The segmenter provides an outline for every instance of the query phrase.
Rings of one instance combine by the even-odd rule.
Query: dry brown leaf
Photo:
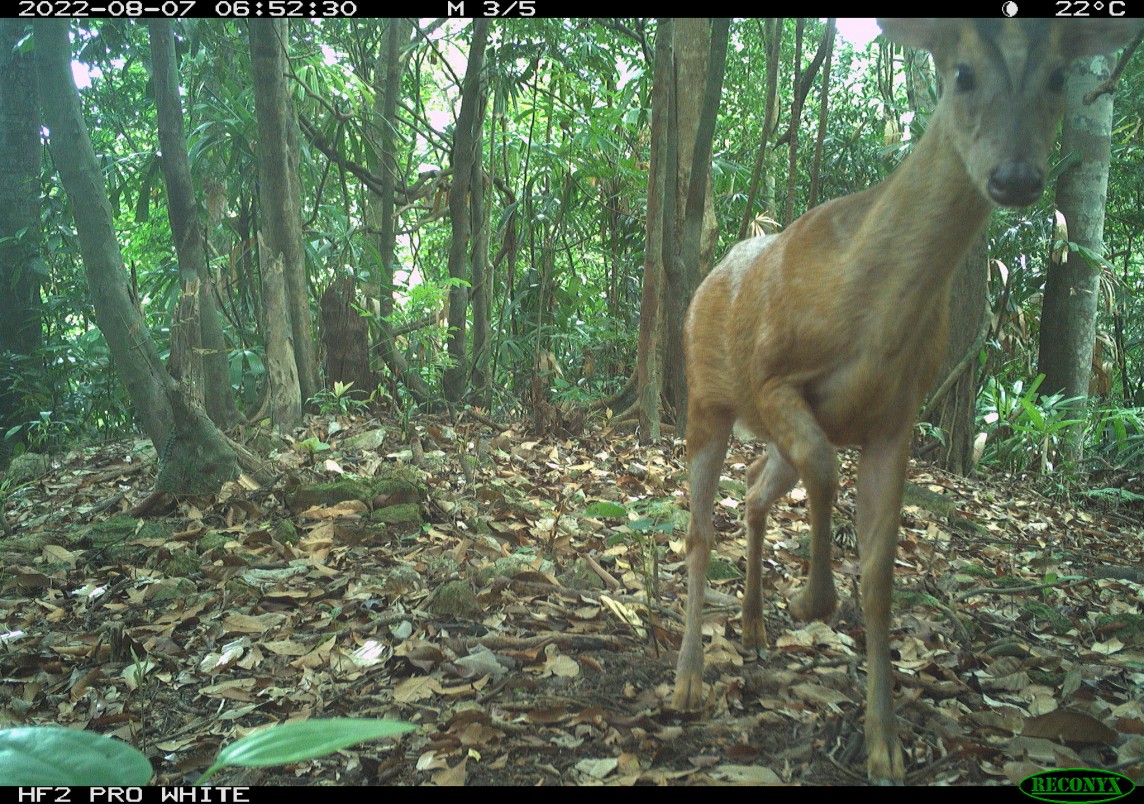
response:
[[[431,777],[433,784],[439,786],[464,786],[467,779],[467,761],[468,757],[464,757],[458,764],[452,767],[434,774]]]
[[[1092,716],[1082,712],[1067,710],[1057,710],[1027,720],[1022,731],[1023,736],[1051,739],[1070,743],[1111,745],[1118,739],[1117,732]]]

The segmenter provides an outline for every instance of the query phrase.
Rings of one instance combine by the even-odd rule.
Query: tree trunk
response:
[[[489,371],[491,343],[491,295],[490,291],[491,271],[488,261],[490,238],[489,223],[486,205],[488,189],[480,159],[474,162],[471,188],[471,208],[473,235],[472,261],[473,357],[472,388],[475,402],[487,409],[492,403],[492,383]],[[478,132],[481,126],[478,122]]]
[[[781,43],[783,28],[783,18],[771,18],[764,21],[764,32],[769,34],[769,42],[763,124],[759,133],[759,142],[750,186],[738,235],[739,240],[746,239],[751,232],[751,225],[757,217],[754,211],[758,194],[762,185],[765,200],[758,215],[778,219],[773,205],[773,192],[767,189],[770,184],[770,172],[766,170],[770,138],[777,126],[778,96],[777,87],[781,55]]]
[[[84,122],[72,75],[67,20],[36,20],[35,25],[37,74],[43,115],[51,134],[52,154],[71,204],[82,258],[97,321],[141,425],[158,451],[160,468],[156,489],[177,493],[209,493],[237,474],[236,457],[202,410],[188,400],[162,364],[153,341],[128,288],[127,275],[114,230],[112,212],[97,160]]]
[[[330,387],[336,389],[338,383],[351,387],[347,395],[354,400],[367,400],[377,384],[370,369],[368,321],[355,308],[356,283],[353,275],[341,275],[332,282],[321,297],[319,322],[324,352],[325,377]]]
[[[711,146],[721,87],[727,37],[722,34],[726,21],[720,20],[714,26],[706,19],[674,19],[671,27],[674,70],[674,117],[667,147],[667,179],[664,208],[671,234],[664,237],[665,258],[663,363],[664,397],[673,410],[677,425],[685,422],[687,397],[682,332],[688,304],[696,287],[710,269],[717,234],[709,178]]]
[[[178,351],[172,346],[172,358],[185,369],[178,375],[189,387],[199,390],[209,416],[219,426],[225,428],[237,419],[230,383],[228,362],[223,334],[212,291],[213,280],[208,265],[205,236],[200,223],[187,152],[183,117],[178,89],[172,24],[169,19],[148,20],[158,127],[162,156],[161,162],[167,189],[169,218],[183,281],[183,292],[190,303],[180,305],[180,309],[194,309],[198,314],[174,323],[173,332],[180,333],[188,348]],[[186,371],[196,364],[202,371]]]
[[[302,419],[301,400],[293,340],[287,317],[273,312],[284,310],[286,306],[286,284],[284,274],[284,258],[281,252],[274,252],[260,235],[259,239],[260,271],[262,275],[265,313],[264,330],[266,342],[266,364],[269,387],[268,398],[271,421],[281,433],[299,425]]]
[[[827,21],[823,45],[826,51],[821,83],[819,119],[810,179],[810,187],[807,208],[812,208],[817,205],[821,178],[821,168],[829,111],[830,84],[832,61],[836,29],[836,20],[830,17]]]
[[[371,120],[372,139],[377,143],[376,173],[380,176],[380,185],[376,193],[370,191],[367,202],[378,231],[377,241],[380,267],[378,284],[380,307],[377,348],[381,362],[402,382],[418,404],[428,405],[433,398],[433,393],[417,371],[411,367],[397,348],[389,316],[393,313],[393,297],[396,267],[396,232],[395,199],[398,183],[396,132],[398,124],[397,106],[401,95],[401,78],[407,57],[404,49],[413,33],[413,25],[407,19],[390,19],[375,70],[375,103]]]
[[[448,320],[449,324],[448,349],[452,364],[444,373],[443,388],[445,399],[452,404],[458,404],[468,389],[467,320],[469,292],[465,284],[471,282],[470,244],[472,232],[470,198],[474,165],[479,161],[480,121],[484,98],[482,73],[489,26],[488,20],[481,18],[473,22],[473,38],[462,88],[461,104],[454,136],[451,161],[454,173],[449,201],[452,235],[448,257],[448,271],[455,284],[450,288]]]
[[[263,267],[282,255],[286,291],[285,308],[276,310],[267,306],[268,316],[282,316],[290,323],[300,402],[313,397],[320,389],[312,328],[305,260],[302,247],[301,208],[297,170],[297,143],[296,126],[286,80],[287,64],[288,21],[280,19],[248,21],[258,135],[258,146],[261,228],[269,254],[260,257]],[[292,426],[297,423],[277,422],[281,426]]]
[[[934,463],[951,472],[967,475],[973,471],[973,444],[976,433],[975,421],[978,386],[978,356],[984,343],[987,306],[988,260],[988,241],[986,232],[982,232],[952,279],[949,338],[945,363],[938,376],[942,378],[922,417],[944,433],[944,447],[933,456]]]
[[[1086,95],[1110,77],[1108,57],[1097,56],[1075,62],[1066,83],[1067,105],[1063,126],[1061,149],[1064,161],[1080,158],[1057,179],[1055,202],[1067,225],[1068,249],[1053,247],[1050,257],[1041,318],[1039,371],[1046,376],[1040,390],[1043,395],[1062,394],[1067,398],[1087,397],[1091,372],[1101,270],[1099,263],[1081,254],[1072,244],[1098,255],[1103,251],[1103,232],[1111,147],[1112,95],[1103,93],[1089,105],[1083,104]],[[1066,455],[1079,459],[1084,426],[1074,427]]]
[[[803,103],[803,97],[796,91],[792,100],[791,111],[791,124],[788,130],[788,160],[787,185],[782,223],[785,228],[797,217],[795,213],[795,192],[797,173],[797,162]],[[796,24],[794,70],[795,86],[803,77],[801,70],[803,39],[806,21],[802,18],[797,18]]]
[[[664,243],[667,221],[664,212],[667,163],[666,147],[673,103],[672,72],[671,19],[661,19],[657,27],[652,98],[651,143],[646,223],[646,240],[637,360],[637,403],[640,442],[646,444],[660,438],[660,407],[661,383],[659,338],[662,325],[660,314],[664,276]]]
[[[0,355],[7,352],[22,356],[31,356],[41,344],[40,285],[45,266],[40,256],[40,128],[37,101],[35,64],[32,53],[17,51],[17,43],[25,34],[29,22],[21,19],[0,19],[0,118]],[[6,371],[0,377],[0,436],[26,420],[33,412],[24,410],[26,397],[15,390],[20,369],[13,365],[14,377]],[[6,443],[0,438],[0,449]]]

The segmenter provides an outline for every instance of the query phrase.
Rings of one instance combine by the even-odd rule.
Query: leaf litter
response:
[[[0,718],[12,725],[61,725],[112,734],[146,752],[162,784],[191,783],[225,745],[263,725],[325,717],[401,719],[418,727],[404,736],[281,767],[226,770],[213,780],[222,784],[454,785],[846,784],[863,782],[864,631],[857,605],[858,564],[854,535],[853,456],[844,453],[834,530],[839,609],[829,623],[792,623],[785,601],[801,585],[807,561],[805,494],[798,487],[772,510],[764,570],[765,615],[772,645],[761,658],[741,649],[739,612],[746,548],[741,519],[744,474],[757,446],[733,442],[715,513],[720,542],[705,618],[706,706],[702,713],[677,713],[669,707],[685,592],[686,473],[678,443],[640,447],[632,437],[596,431],[575,439],[532,438],[521,429],[496,432],[483,423],[429,419],[409,427],[321,417],[268,460],[279,479],[267,487],[244,477],[211,498],[170,499],[141,518],[129,514],[148,494],[155,453],[139,442],[76,450],[55,460],[49,473],[7,497],[0,592]],[[896,568],[892,640],[897,706],[912,784],[1011,784],[1043,768],[1082,766],[1112,768],[1138,779],[1144,770],[1144,625],[1140,520],[1133,512],[1077,507],[1042,498],[1015,478],[966,479],[911,465]],[[397,466],[405,485],[386,485]]]

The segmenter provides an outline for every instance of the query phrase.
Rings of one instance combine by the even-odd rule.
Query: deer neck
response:
[[[993,205],[973,183],[948,134],[935,115],[934,123],[904,162],[886,181],[886,189],[875,208],[876,222],[887,235],[888,258],[896,262],[902,259],[908,268],[898,273],[915,287],[932,288],[948,281],[986,223]]]

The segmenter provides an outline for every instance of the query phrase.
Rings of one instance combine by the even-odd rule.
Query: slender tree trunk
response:
[[[1103,231],[1111,148],[1112,96],[1104,93],[1087,106],[1083,100],[1088,93],[1108,79],[1110,72],[1108,57],[1096,56],[1074,62],[1066,83],[1067,103],[1061,142],[1062,158],[1069,160],[1074,152],[1080,159],[1058,177],[1055,204],[1067,223],[1067,241],[1099,255],[1103,250]],[[1061,393],[1067,398],[1088,396],[1099,295],[1100,265],[1072,248],[1053,248],[1050,257],[1041,318],[1039,370],[1046,377],[1039,391],[1046,395]],[[1068,457],[1079,458],[1084,426],[1074,427]]]
[[[448,321],[449,325],[448,352],[452,362],[443,379],[444,396],[451,405],[459,402],[468,389],[467,317],[469,292],[465,284],[472,281],[470,254],[472,227],[469,193],[473,191],[472,178],[474,165],[479,159],[480,132],[478,127],[484,100],[482,71],[489,27],[488,19],[480,18],[473,22],[473,39],[462,89],[461,105],[454,136],[452,159],[454,174],[449,201],[452,235],[448,258],[449,275],[456,283],[450,288]]]
[[[319,391],[319,384],[305,261],[302,245],[301,210],[297,172],[297,132],[286,79],[287,69],[288,21],[281,19],[249,20],[248,25],[259,137],[258,147],[261,225],[265,242],[270,251],[261,261],[265,267],[282,254],[287,308],[280,310],[267,309],[269,315],[284,316],[290,323],[300,402],[310,398]],[[278,393],[293,393],[293,389],[278,389]],[[293,422],[276,422],[281,426],[294,426]]]
[[[352,398],[360,401],[368,398],[377,384],[370,367],[369,324],[356,308],[356,282],[354,276],[348,273],[337,276],[322,294],[319,306],[319,326],[323,347],[323,364],[327,383],[335,390],[341,385],[350,387],[346,393]]]
[[[640,441],[645,444],[659,439],[661,422],[660,411],[661,384],[659,336],[662,326],[660,312],[663,294],[665,229],[668,225],[664,210],[668,167],[667,146],[669,121],[672,117],[672,40],[670,19],[661,19],[657,25],[652,101],[651,150],[649,167],[645,254],[637,361],[637,404]]]
[[[402,381],[418,404],[427,405],[433,398],[433,393],[416,369],[410,366],[396,346],[389,317],[392,313],[396,266],[396,235],[395,198],[398,184],[397,137],[398,116],[397,109],[401,93],[401,78],[407,56],[403,51],[413,32],[413,26],[408,19],[395,18],[387,21],[387,30],[376,64],[375,103],[372,120],[373,137],[377,145],[376,171],[381,179],[378,192],[369,194],[368,203],[379,233],[377,241],[380,266],[378,292],[380,304],[378,351],[382,363]]]
[[[829,111],[830,84],[832,60],[836,29],[836,20],[830,17],[827,21],[823,46],[826,52],[822,75],[821,89],[819,103],[820,107],[819,120],[811,171],[809,196],[807,206],[808,210],[818,204],[821,176],[821,168]]]
[[[489,373],[491,342],[490,318],[491,314],[491,271],[488,260],[490,238],[489,223],[486,207],[488,189],[481,163],[479,159],[474,163],[471,196],[471,207],[473,231],[472,266],[473,342],[473,362],[472,385],[475,401],[486,409],[491,405],[492,397],[491,377]]]
[[[942,431],[945,441],[944,448],[934,456],[934,461],[948,471],[968,476],[973,471],[973,443],[976,435],[975,420],[978,385],[978,356],[984,343],[987,318],[988,245],[987,232],[982,232],[953,277],[950,304],[950,324],[946,360],[939,374],[938,392],[927,402],[923,418]]]
[[[271,420],[279,431],[284,432],[298,425],[302,420],[301,397],[297,392],[299,385],[292,333],[286,316],[276,315],[273,311],[286,309],[286,283],[284,273],[284,258],[282,252],[271,249],[265,242],[265,237],[259,236],[260,271],[262,276],[265,319],[263,323],[266,342],[266,366],[270,392],[267,398]]]
[[[200,223],[187,152],[182,110],[178,90],[172,23],[169,19],[148,20],[159,134],[162,156],[161,162],[168,193],[168,213],[184,284],[183,292],[198,315],[176,322],[173,330],[185,332],[188,346],[178,357],[185,370],[200,354],[202,374],[184,371],[181,376],[192,388],[199,389],[208,414],[215,423],[225,428],[237,418],[230,383],[229,368],[222,329],[211,289],[213,281],[208,264],[205,237]]]
[[[777,125],[777,87],[781,58],[781,42],[783,27],[783,18],[770,18],[764,21],[764,31],[770,35],[768,41],[770,45],[768,50],[763,124],[759,133],[759,143],[750,186],[738,234],[738,240],[746,239],[751,230],[751,224],[755,217],[756,199],[761,186],[766,189],[768,182],[769,171],[765,171],[769,149],[769,140]],[[763,203],[760,214],[777,217],[771,204]],[[773,200],[773,193],[767,192],[766,198],[768,202]]]
[[[489,260],[490,234],[487,207],[490,185],[481,156],[481,138],[488,105],[486,82],[482,81],[474,130],[476,134],[470,191],[470,204],[472,239],[471,260],[471,292],[473,325],[472,336],[472,363],[471,386],[474,402],[487,409],[491,405],[492,389],[489,372],[491,341],[491,304],[490,285],[491,281]]]
[[[711,267],[716,234],[709,175],[711,147],[725,55],[724,19],[714,22],[704,19],[675,19],[672,23],[673,50],[675,69],[674,114],[667,152],[669,165],[664,210],[669,215],[671,237],[664,237],[665,258],[663,364],[664,397],[673,410],[677,425],[685,422],[687,395],[682,331],[688,305],[695,289]]]
[[[795,92],[791,109],[791,125],[789,131],[787,188],[782,221],[784,227],[789,225],[795,218],[794,206],[797,171],[797,162],[803,100],[799,92]],[[795,84],[803,77],[801,69],[803,38],[805,23],[804,18],[797,18],[796,23],[796,37],[794,67]]]
[[[7,352],[23,356],[31,356],[41,344],[40,283],[46,267],[40,256],[40,128],[37,101],[35,62],[31,52],[21,53],[16,44],[26,33],[29,23],[21,19],[0,19],[0,145],[0,355]],[[27,417],[24,395],[13,389],[20,384],[6,370],[0,381],[0,437]]]

